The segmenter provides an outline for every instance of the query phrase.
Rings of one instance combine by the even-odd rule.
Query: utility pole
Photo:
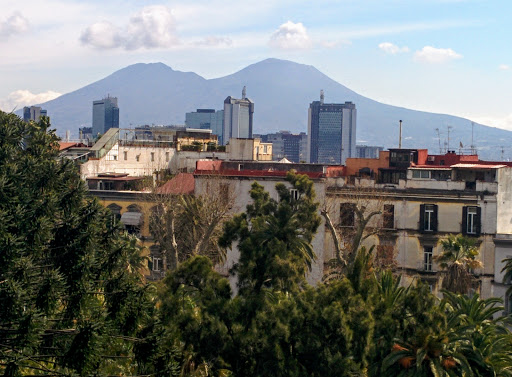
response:
[[[403,148],[402,147],[402,120],[399,120],[399,149]]]
[[[473,136],[474,136],[474,122],[471,122],[472,126],[471,143],[471,152],[472,154],[476,154],[476,148],[475,148]]]
[[[449,152],[450,144],[450,130],[454,128],[451,126],[447,126],[447,148]]]
[[[439,154],[442,154],[441,143],[440,136],[440,132],[439,128],[434,129],[437,131],[438,140],[439,148]]]

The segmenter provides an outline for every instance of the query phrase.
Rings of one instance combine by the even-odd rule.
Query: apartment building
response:
[[[396,272],[402,275],[405,285],[417,278],[427,282],[436,293],[440,290],[443,275],[433,258],[442,251],[440,241],[449,235],[461,233],[476,240],[483,268],[473,271],[478,279],[478,286],[474,288],[484,297],[503,297],[509,307],[512,303],[505,295],[506,284],[501,273],[502,259],[511,254],[510,241],[512,234],[511,188],[512,170],[507,163],[480,161],[476,155],[460,155],[450,152],[444,155],[429,155],[428,151],[419,149],[393,149],[380,153],[379,159],[347,159],[345,177],[330,180],[326,187],[325,198],[331,217],[340,233],[349,233],[352,228],[357,226],[356,207],[363,210],[363,217],[376,212],[371,218],[365,231],[367,237],[363,243],[367,246],[376,245],[377,259],[390,252],[394,255]],[[334,257],[335,248],[332,237],[326,229],[324,251],[327,259]]]

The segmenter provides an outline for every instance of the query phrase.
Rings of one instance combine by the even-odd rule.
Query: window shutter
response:
[[[463,234],[467,234],[467,219],[468,207],[466,206],[463,207],[462,216],[462,226],[461,233]]]
[[[476,234],[478,237],[481,233],[481,207],[477,207],[477,213],[475,217],[475,226]]]
[[[419,227],[419,231],[422,232],[424,231],[425,213],[425,206],[426,205],[422,204],[420,206],[420,212]]]
[[[437,205],[433,205],[433,210],[432,229],[433,232],[437,232],[438,230],[438,207]]]

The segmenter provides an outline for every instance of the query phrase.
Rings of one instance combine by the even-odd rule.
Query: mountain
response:
[[[224,99],[229,95],[240,98],[242,87],[246,85],[248,97],[255,102],[254,133],[266,133],[284,130],[299,132],[307,130],[307,116],[309,103],[319,99],[320,88],[324,90],[326,103],[355,102],[358,114],[357,127],[357,143],[395,148],[398,143],[398,120],[403,120],[403,147],[428,148],[433,152],[438,153],[440,142],[444,148],[447,126],[451,126],[450,137],[450,149],[457,150],[461,142],[467,148],[471,143],[472,126],[470,120],[448,115],[416,111],[380,103],[360,95],[328,77],[312,66],[276,59],[266,59],[225,77],[208,80],[194,73],[176,71],[162,63],[137,64],[126,67],[98,81],[40,105],[47,109],[53,125],[57,128],[59,135],[63,135],[67,129],[76,137],[80,126],[91,126],[92,102],[109,94],[118,98],[121,128],[145,124],[184,124],[185,113],[200,108],[222,109]],[[500,145],[512,144],[512,132],[475,123],[473,138],[481,156],[488,159],[500,159]],[[439,141],[435,128],[440,129],[444,136]]]

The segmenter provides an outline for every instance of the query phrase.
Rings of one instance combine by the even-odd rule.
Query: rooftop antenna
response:
[[[242,92],[242,99],[246,99],[246,86],[244,86]]]
[[[399,120],[399,149],[403,148],[402,147],[402,120]]]
[[[474,122],[471,122],[472,127],[471,142],[471,152],[472,154],[476,154],[475,149],[477,148],[475,148],[473,136],[474,136]]]
[[[323,88],[320,92],[320,103],[323,104],[324,104],[324,93]]]
[[[438,138],[439,149],[439,153],[442,154],[441,143],[440,136],[440,132],[439,128],[434,129],[436,130]]]
[[[451,126],[447,126],[447,148],[449,152],[450,144],[450,130],[454,128]]]

